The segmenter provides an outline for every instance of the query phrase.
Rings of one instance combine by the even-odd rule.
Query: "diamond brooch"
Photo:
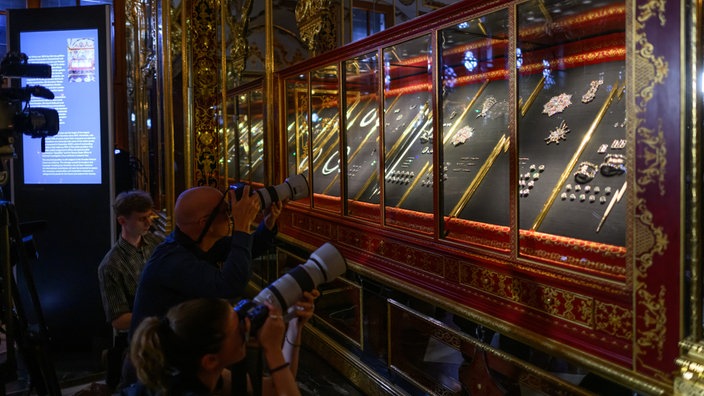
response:
[[[559,146],[560,140],[566,140],[566,134],[571,131],[564,120],[560,125],[550,132],[548,137],[544,139],[546,142],[546,144],[555,143]]]
[[[544,106],[543,113],[548,114],[548,116],[563,112],[567,107],[571,105],[571,94],[562,93],[560,95],[552,97]]]

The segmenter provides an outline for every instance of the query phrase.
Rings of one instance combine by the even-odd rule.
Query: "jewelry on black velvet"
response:
[[[590,82],[590,87],[587,92],[583,95],[581,99],[583,103],[588,103],[592,101],[595,97],[596,92],[599,87],[599,86],[603,84],[603,79],[599,79],[601,80],[595,80]]]
[[[561,140],[566,140],[566,133],[571,132],[565,121],[562,121],[560,125],[550,132],[548,137],[544,139],[548,145],[553,142],[559,145]]]
[[[625,156],[621,154],[609,154],[605,156],[604,162],[600,166],[600,170],[601,174],[608,177],[615,176],[623,174],[626,170],[625,163]]]
[[[548,116],[563,112],[565,109],[571,105],[571,94],[562,93],[560,95],[552,97],[544,106],[543,113],[548,114]]]
[[[474,129],[468,126],[464,126],[456,132],[453,136],[452,138],[452,142],[454,146],[457,146],[466,142],[466,140],[472,137],[474,132]]]
[[[613,164],[625,164],[626,157],[622,154],[609,154],[605,156],[605,162]]]
[[[579,164],[575,173],[574,176],[576,182],[581,184],[585,184],[594,179],[598,168],[596,164],[586,161]]]
[[[486,98],[482,105],[482,109],[480,113],[475,117],[477,118],[481,117],[485,117],[487,116],[487,112],[497,103],[497,100],[492,96],[488,96],[490,97]]]
[[[611,148],[614,149],[621,149],[625,148],[626,144],[626,139],[614,139],[612,143],[611,144]]]

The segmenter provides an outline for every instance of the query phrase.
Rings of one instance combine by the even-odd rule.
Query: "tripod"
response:
[[[17,360],[18,354],[22,357],[30,377],[30,384],[28,392],[35,391],[37,395],[61,396],[61,391],[53,364],[48,353],[49,335],[43,316],[29,263],[27,247],[29,242],[34,242],[31,235],[23,237],[14,204],[8,201],[0,201],[0,320],[5,330],[7,356],[5,361],[0,363],[0,376],[2,376],[3,384],[0,396],[6,395],[4,384],[17,379]]]

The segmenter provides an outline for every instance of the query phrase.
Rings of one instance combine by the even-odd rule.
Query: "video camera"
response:
[[[249,318],[251,323],[250,335],[254,336],[266,320],[269,314],[269,309],[264,303],[268,303],[284,312],[285,318],[290,319],[286,314],[290,307],[302,297],[304,291],[310,291],[321,284],[331,282],[346,271],[347,267],[345,259],[341,254],[331,243],[327,242],[311,254],[308,261],[295,267],[264,289],[251,301],[246,299],[239,302],[234,308],[244,327],[244,318]]]
[[[24,134],[34,138],[42,138],[42,151],[44,150],[44,137],[57,135],[59,128],[59,115],[55,109],[43,108],[30,108],[29,103],[32,96],[48,99],[54,99],[54,94],[48,89],[39,85],[18,87],[11,86],[0,88],[0,160],[15,158],[13,143],[16,135]],[[28,58],[26,54],[18,52],[9,52],[0,62],[0,78],[10,79],[10,84],[6,83],[2,85],[14,85],[11,79],[24,77],[37,78],[51,78],[51,66],[47,64],[28,64]]]

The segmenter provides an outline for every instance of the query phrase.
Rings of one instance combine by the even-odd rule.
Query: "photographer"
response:
[[[250,331],[250,318],[241,319],[226,300],[201,298],[182,303],[169,310],[165,318],[150,317],[144,320],[136,331],[131,344],[131,356],[135,364],[140,382],[122,392],[129,396],[164,394],[171,395],[195,395],[230,394],[228,367],[246,357],[246,336]],[[296,317],[289,322],[287,331],[281,312],[270,306],[269,315],[257,331],[256,339],[262,349],[265,362],[269,368],[269,375],[263,379],[263,395],[300,395],[295,379],[299,350],[290,346],[299,344],[301,330],[306,321],[312,317],[314,308],[313,301],[320,295],[317,290],[305,293],[294,309]]]
[[[183,191],[176,200],[174,211],[175,229],[154,251],[143,270],[136,292],[130,330],[130,339],[143,319],[152,316],[163,316],[171,307],[188,300],[201,297],[235,299],[243,297],[244,290],[250,279],[252,259],[265,252],[272,244],[277,231],[276,222],[283,208],[283,203],[277,202],[271,205],[268,212],[254,233],[250,233],[250,227],[260,210],[260,200],[256,194],[250,195],[249,185],[243,188],[242,197],[238,200],[233,189],[228,189],[224,194],[213,187],[201,186]],[[123,365],[123,373],[120,388],[137,380],[128,356]]]
[[[241,298],[251,275],[251,263],[253,258],[263,253],[273,242],[276,231],[276,223],[283,206],[281,202],[271,205],[270,211],[252,235],[249,226],[255,219],[260,209],[260,202],[256,195],[249,195],[249,186],[244,187],[242,198],[237,200],[233,190],[229,190],[224,194],[212,187],[201,186],[189,189],[180,194],[174,207],[175,230],[154,251],[144,269],[137,288],[130,331],[134,331],[144,317],[161,316],[178,303],[195,298],[206,297],[234,299]]]

